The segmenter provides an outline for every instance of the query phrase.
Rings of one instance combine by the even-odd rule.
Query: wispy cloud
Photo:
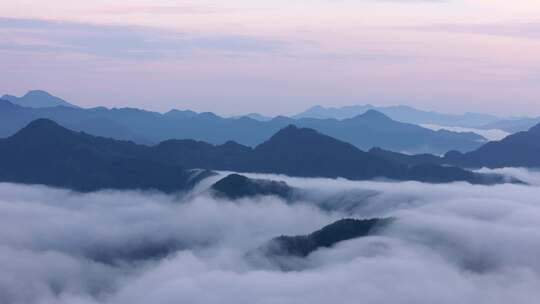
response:
[[[533,39],[540,39],[540,21],[535,22],[516,22],[494,23],[466,23],[444,24],[437,24],[421,26],[408,26],[393,28],[396,29],[443,32],[452,33],[474,34],[494,36],[509,37]]]
[[[34,19],[24,19],[0,18],[0,36],[9,37],[9,41],[0,42],[0,49],[17,51],[46,52],[52,51],[84,53],[98,56],[124,58],[128,59],[157,58],[169,55],[185,55],[198,50],[237,53],[258,53],[275,52],[284,47],[286,43],[282,41],[241,35],[196,35],[188,33],[182,33],[140,26],[91,24],[87,23],[68,22]]]
[[[207,6],[192,4],[188,4],[184,5],[170,5],[166,6],[162,5],[138,6],[118,6],[105,8],[96,10],[97,13],[117,15],[136,14],[169,15],[198,14],[203,15],[221,13],[232,11],[230,9],[220,8],[213,6],[205,5]]]

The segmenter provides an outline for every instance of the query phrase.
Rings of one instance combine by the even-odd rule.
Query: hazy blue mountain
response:
[[[206,171],[189,171],[171,164],[165,164],[152,160],[148,156],[148,147],[139,145],[129,142],[103,138],[75,132],[62,127],[50,120],[40,119],[34,121],[11,137],[0,140],[0,181],[27,184],[40,184],[49,186],[66,188],[84,192],[105,189],[126,189],[157,190],[169,193],[179,191],[188,190],[201,179],[213,173]]]
[[[232,118],[241,118],[245,117],[260,121],[268,121],[272,120],[272,117],[266,116],[256,113],[250,113],[243,115],[235,116]]]
[[[493,141],[486,144],[474,151],[463,153],[456,151],[451,151],[447,153],[442,157],[428,154],[416,155],[409,155],[385,150],[378,148],[371,149],[370,153],[387,160],[406,165],[411,166],[422,164],[451,165],[466,168],[480,168],[485,167],[492,168],[515,167],[540,168],[540,123],[529,130],[510,135],[499,141]]]
[[[511,133],[515,133],[529,130],[531,128],[536,125],[540,123],[540,117],[536,118],[530,118],[508,119],[501,120],[491,123],[490,123],[478,128],[485,129],[499,129]]]
[[[370,111],[347,120],[323,119],[295,119],[284,117],[276,117],[269,121],[259,121],[247,117],[237,118],[224,118],[211,113],[197,113],[190,111],[173,110],[164,114],[132,108],[110,109],[102,107],[87,109],[65,107],[35,108],[20,107],[0,100],[0,136],[10,136],[34,119],[43,118],[51,119],[73,130],[82,131],[95,135],[133,141],[144,144],[155,144],[172,138],[181,139],[192,139],[215,144],[222,144],[230,140],[249,146],[257,146],[278,131],[290,124],[312,128],[366,150],[376,146],[395,151],[405,151],[409,153],[428,153],[443,154],[451,150],[466,152],[478,148],[486,139],[473,133],[460,133],[444,131],[434,131],[411,124],[397,122],[378,112]]]
[[[230,174],[212,185],[211,188],[213,192],[217,197],[221,197],[233,200],[252,197],[263,196],[276,196],[286,200],[292,199],[293,189],[284,182],[249,178],[245,176],[237,174]]]
[[[380,112],[373,110],[368,111],[352,118],[339,121],[334,119],[300,119],[289,122],[302,127],[312,128],[339,139],[353,144],[359,148],[364,150],[368,150],[374,147],[379,147],[390,150],[411,153],[426,153],[443,154],[451,149],[451,147],[461,147],[458,150],[465,152],[475,149],[487,141],[482,136],[469,132],[457,133],[444,130],[435,131],[412,124],[395,121]]]
[[[369,153],[394,162],[411,166],[417,165],[434,163],[435,164],[442,164],[442,157],[431,154],[416,154],[410,155],[386,150],[376,147],[378,148],[373,148],[369,150]]]
[[[527,131],[517,133],[509,136],[500,141],[490,142],[478,149],[464,154],[456,151],[448,152],[444,158],[444,162],[465,167],[487,167],[491,168],[512,167],[523,167],[536,168],[540,167],[540,123]]]
[[[305,257],[317,250],[321,248],[328,248],[334,246],[340,242],[357,238],[369,236],[377,233],[377,229],[381,229],[390,223],[391,219],[381,219],[376,218],[372,219],[361,220],[353,219],[343,219],[326,226],[319,230],[307,235],[289,236],[281,236],[273,239],[259,249],[270,259],[281,256],[288,256]]]
[[[3,95],[0,99],[10,101],[11,103],[26,107],[35,108],[54,107],[58,106],[71,107],[78,107],[58,97],[52,95],[47,92],[40,90],[33,90],[28,92],[22,97],[18,97],[11,95]]]
[[[42,184],[73,189],[80,191],[91,191],[104,188],[125,189],[154,189],[169,192],[185,189],[198,180],[189,169],[205,169],[196,177],[204,177],[211,173],[207,170],[227,170],[241,172],[271,173],[305,177],[347,178],[354,180],[366,180],[380,178],[399,180],[414,180],[426,182],[443,182],[462,181],[484,184],[503,182],[502,178],[473,173],[459,168],[434,165],[428,167],[403,165],[360,150],[352,145],[322,134],[312,129],[302,129],[292,126],[285,128],[257,147],[251,148],[232,142],[217,146],[191,140],[173,140],[151,147],[130,142],[98,137],[69,130],[46,118],[34,121],[10,138],[0,140],[0,150],[2,154],[0,161],[0,181],[33,184]]]
[[[338,119],[348,119],[364,113],[369,110],[376,110],[386,115],[395,120],[408,123],[419,124],[431,124],[445,126],[465,127],[472,128],[481,126],[498,121],[500,119],[493,115],[476,113],[454,114],[447,114],[430,111],[425,111],[402,105],[396,106],[380,107],[369,105],[359,105],[340,107],[329,107],[315,106],[301,113],[294,116],[294,118],[314,118],[325,119],[329,118]]]
[[[342,177],[354,180],[365,180],[377,178],[382,178],[398,180],[414,180],[428,182],[440,182],[467,181],[473,183],[494,183],[502,181],[496,177],[489,177],[453,167],[441,166],[433,166],[426,169],[424,165],[417,168],[402,164],[362,151],[354,146],[318,132],[312,129],[301,128],[291,125],[278,132],[265,142],[253,148],[233,142],[228,142],[222,145],[213,145],[203,142],[191,140],[169,140],[151,148],[153,157],[164,162],[175,164],[188,168],[197,168],[243,172],[271,173],[305,177],[322,177],[331,178]]]

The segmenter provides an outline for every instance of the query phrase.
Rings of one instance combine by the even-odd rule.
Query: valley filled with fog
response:
[[[193,190],[187,193],[167,195],[156,192],[121,191],[102,191],[83,194],[54,188],[4,183],[0,184],[0,303],[324,303],[533,303],[540,295],[540,173],[516,168],[480,171],[503,174],[524,182],[523,184],[473,185],[467,183],[429,184],[416,182],[350,181],[342,179],[295,178],[275,175],[245,174],[249,177],[283,181],[294,189],[296,200],[290,201],[271,196],[243,198],[234,201],[216,197],[209,188],[212,183],[225,176],[226,172],[205,179]],[[343,218],[393,218],[375,234],[340,242],[330,248],[319,249],[305,257],[288,257],[285,268],[258,250],[270,240],[281,235],[306,235]]]

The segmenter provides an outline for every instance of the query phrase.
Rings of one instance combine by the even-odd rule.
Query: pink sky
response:
[[[82,106],[130,106],[163,111],[174,108],[232,114],[259,112],[266,114],[291,114],[315,104],[334,106],[370,103],[379,105],[406,104],[426,109],[450,112],[480,111],[508,115],[540,115],[540,6],[537,1],[463,0],[312,0],[130,1],[111,0],[75,1],[57,0],[36,2],[8,0],[0,2],[0,65],[3,71],[0,81],[0,92],[20,95],[31,89],[44,89]]]

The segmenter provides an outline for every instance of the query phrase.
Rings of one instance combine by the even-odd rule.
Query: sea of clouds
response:
[[[188,195],[167,196],[159,193],[106,191],[84,194],[38,186],[0,184],[0,303],[86,303],[90,304],[189,303],[493,303],[537,303],[540,293],[540,173],[519,169],[503,169],[496,172],[520,178],[530,185],[479,186],[461,183],[435,185],[415,182],[357,182],[342,180],[293,178],[273,175],[248,175],[252,177],[283,180],[295,188],[301,201],[287,202],[271,197],[233,201],[215,199],[206,190],[213,178]],[[284,271],[261,259],[247,258],[247,254],[276,236],[307,234],[344,217],[364,218],[393,217],[394,221],[377,235],[343,242],[332,248],[319,250],[304,259],[290,260],[299,266],[293,271]]]

